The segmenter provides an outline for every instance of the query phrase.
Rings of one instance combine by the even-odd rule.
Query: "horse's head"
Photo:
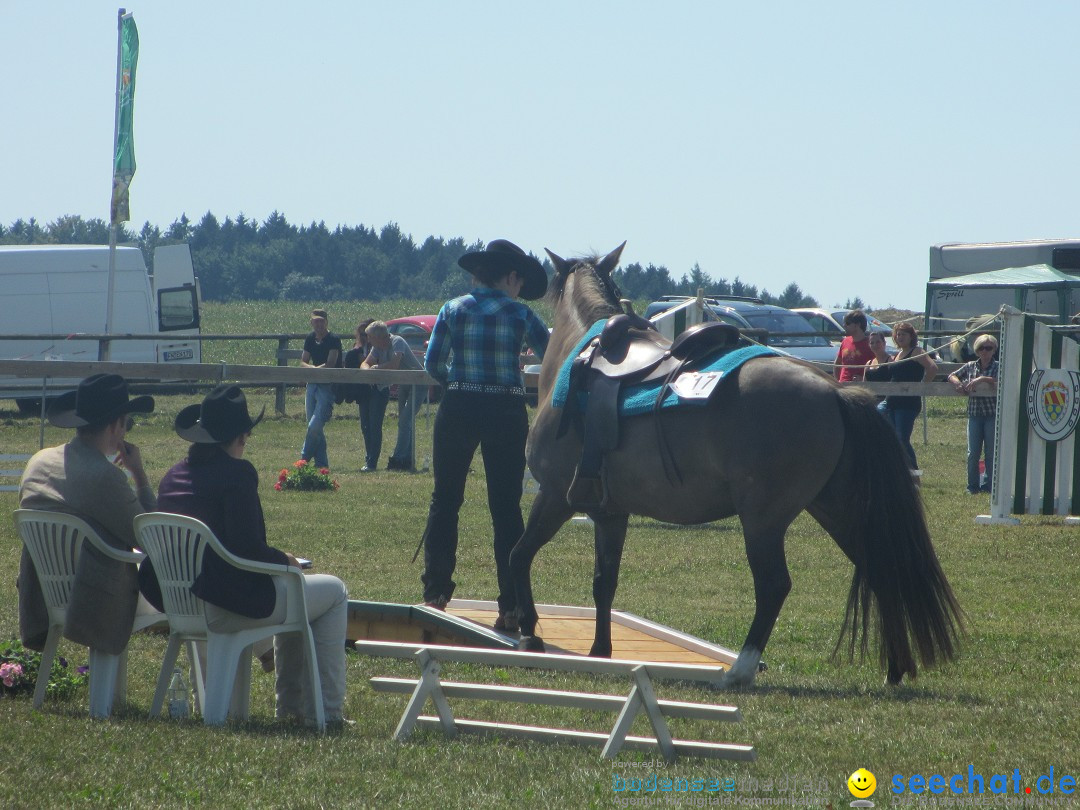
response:
[[[621,311],[620,303],[621,293],[612,276],[625,246],[625,242],[603,257],[592,257],[567,260],[546,249],[556,272],[550,285],[549,294],[555,306],[556,316],[555,330],[559,330],[560,321],[571,327],[560,331],[578,332],[572,339],[576,341],[581,333],[597,320]]]
[[[620,304],[621,293],[612,276],[626,242],[603,257],[592,257],[567,260],[547,250],[556,273],[549,283],[548,295],[554,307],[555,315],[551,338],[542,366],[540,378],[541,405],[552,386],[559,366],[587,330],[595,322],[622,311]]]

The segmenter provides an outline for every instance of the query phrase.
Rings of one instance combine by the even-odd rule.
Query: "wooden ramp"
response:
[[[612,659],[645,662],[713,665],[726,670],[735,662],[738,653],[625,612],[612,610]],[[595,608],[552,605],[536,605],[540,620],[538,631],[550,652],[583,655],[588,655],[594,635]],[[447,606],[447,612],[452,616],[466,619],[492,630],[498,614],[497,604],[492,601],[453,599]]]

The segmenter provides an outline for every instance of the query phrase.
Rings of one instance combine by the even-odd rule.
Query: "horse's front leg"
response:
[[[573,515],[573,510],[568,506],[564,495],[551,493],[541,489],[534,499],[525,531],[510,554],[510,570],[514,584],[517,602],[517,615],[520,627],[519,650],[544,651],[543,640],[534,634],[538,618],[531,586],[531,565],[539,549],[552,539],[560,528]]]
[[[595,553],[593,591],[596,615],[594,640],[589,656],[610,658],[612,653],[611,630],[611,608],[615,595],[627,527],[628,514],[590,513],[595,525]]]

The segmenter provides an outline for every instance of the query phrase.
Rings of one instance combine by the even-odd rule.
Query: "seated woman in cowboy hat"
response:
[[[126,381],[116,374],[96,374],[81,381],[77,390],[58,397],[49,409],[48,420],[55,426],[76,429],[75,435],[68,443],[39,451],[28,461],[20,485],[20,508],[70,513],[87,521],[109,545],[129,551],[136,543],[132,518],[155,507],[155,499],[138,448],[125,440],[133,424],[130,413],[152,413],[155,401],[149,395],[130,398]],[[63,632],[68,639],[110,654],[118,654],[126,648],[136,612],[153,612],[146,600],[140,600],[135,566],[105,558],[92,549],[81,550]],[[18,584],[21,639],[28,648],[42,650],[48,633],[48,615],[39,582],[28,552],[23,548]],[[137,489],[133,490],[120,467],[127,468]]]
[[[424,539],[424,600],[429,606],[444,608],[454,591],[459,509],[463,501],[467,474],[477,446],[481,449],[487,483],[499,592],[497,630],[516,631],[516,600],[509,570],[509,553],[525,530],[520,507],[528,425],[524,386],[519,359],[525,343],[542,359],[550,334],[541,319],[517,298],[533,300],[545,295],[548,280],[541,263],[507,240],[494,240],[484,250],[465,254],[457,263],[477,281],[476,289],[443,305],[437,317],[425,358],[425,370],[444,385],[445,392],[435,420],[433,440],[434,487]]]
[[[200,403],[183,409],[176,418],[174,428],[178,435],[192,443],[187,458],[172,467],[162,480],[158,492],[158,510],[191,516],[206,524],[229,551],[246,559],[300,567],[295,557],[269,545],[257,488],[258,476],[253,464],[243,459],[247,441],[264,412],[252,421],[242,389],[234,385],[219,385]],[[252,619],[275,625],[285,617],[284,591],[269,575],[239,571],[212,554],[207,554],[191,591],[207,602],[206,616],[209,627],[225,629],[238,622],[250,627]],[[305,595],[322,685],[322,698],[327,724],[341,724],[345,689],[345,659],[344,644],[347,620],[347,591],[340,578],[317,574],[305,576]],[[292,633],[275,637],[277,717],[314,721],[314,696],[308,695],[302,679],[304,660],[299,634]]]

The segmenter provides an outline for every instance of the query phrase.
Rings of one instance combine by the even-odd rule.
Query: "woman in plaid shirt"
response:
[[[971,494],[990,492],[993,479],[994,455],[994,434],[996,418],[996,396],[972,396],[978,385],[983,386],[979,393],[996,394],[999,363],[994,358],[999,343],[992,335],[982,335],[973,343],[978,358],[967,363],[949,376],[948,380],[953,383],[957,391],[968,396],[967,491]],[[985,451],[985,474],[980,478],[978,467],[980,456]]]
[[[516,631],[514,587],[509,572],[509,553],[525,530],[520,507],[528,423],[519,357],[526,342],[541,359],[548,344],[549,330],[534,312],[516,299],[534,300],[546,294],[547,278],[541,263],[507,240],[494,240],[483,250],[461,256],[457,263],[475,277],[478,286],[468,294],[445,303],[438,315],[425,356],[425,368],[446,390],[435,420],[433,442],[434,487],[424,539],[424,603],[442,610],[453,594],[458,536],[458,512],[463,502],[466,479],[477,445],[481,450],[487,482],[489,507],[493,524],[499,612],[496,630]]]

